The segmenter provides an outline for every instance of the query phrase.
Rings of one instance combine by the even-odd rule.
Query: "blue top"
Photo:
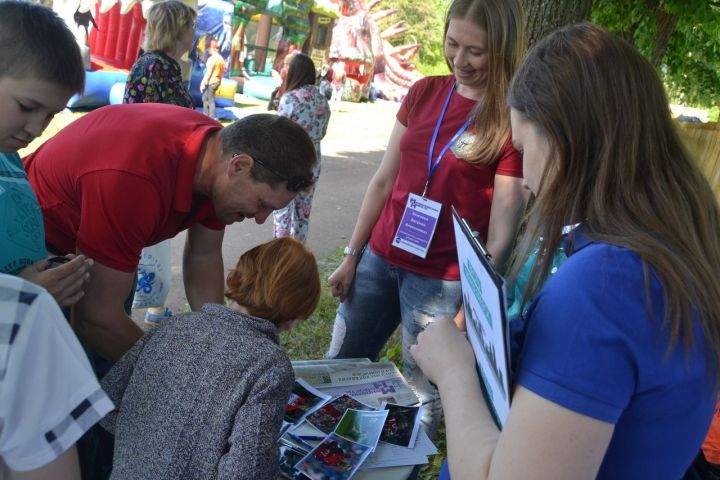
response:
[[[625,248],[589,240],[577,230],[570,234],[565,248],[569,256],[528,307],[514,322],[526,321],[519,361],[517,383],[552,402],[584,415],[614,424],[615,429],[598,475],[599,479],[681,478],[695,457],[705,436],[714,411],[717,388],[714,371],[708,372],[703,335],[699,323],[695,323],[695,345],[686,357],[681,341],[666,359],[669,337],[661,328],[664,312],[661,283],[655,273],[650,276],[651,301],[654,318],[650,321],[647,314],[643,267],[639,256]],[[439,479],[450,479],[445,464]]]
[[[25,267],[46,257],[45,239],[42,214],[36,197],[30,185],[19,155],[15,152],[0,152],[0,220],[0,267],[0,272],[15,275]]]
[[[655,318],[648,319],[642,261],[639,256],[625,248],[591,241],[578,232],[572,246],[565,246],[570,256],[539,293],[528,310],[528,326],[521,354],[517,383],[548,400],[584,415],[616,425],[615,430],[597,478],[619,479],[656,478],[680,478],[694,459],[705,436],[714,411],[717,387],[714,370],[708,372],[703,335],[699,323],[695,321],[694,346],[685,356],[681,341],[668,357],[669,334],[661,328],[664,312],[662,287],[657,276],[650,271],[650,300]]]

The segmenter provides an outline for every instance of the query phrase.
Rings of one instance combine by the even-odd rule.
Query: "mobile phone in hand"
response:
[[[53,256],[48,259],[49,264],[48,268],[53,268],[63,264],[69,261],[70,261],[70,259],[64,256]]]

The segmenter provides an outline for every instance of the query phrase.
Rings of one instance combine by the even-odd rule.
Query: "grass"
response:
[[[307,320],[299,324],[290,331],[281,334],[281,343],[291,359],[296,360],[318,359],[323,357],[330,342],[335,315],[339,303],[330,293],[326,279],[335,270],[342,260],[342,249],[339,248],[325,259],[319,261],[318,265],[321,277],[322,291],[318,307],[313,315]],[[439,435],[435,442],[439,451],[438,455],[430,458],[430,463],[422,469],[418,477],[421,480],[437,479],[445,455],[446,447],[444,425],[441,425]],[[401,368],[402,364],[399,328],[385,346],[380,355],[380,361],[392,361]]]

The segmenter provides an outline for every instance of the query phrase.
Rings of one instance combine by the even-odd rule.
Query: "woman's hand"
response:
[[[454,375],[465,369],[472,369],[474,376],[475,366],[475,358],[470,344],[466,337],[458,328],[452,318],[440,318],[430,324],[418,335],[417,344],[410,347],[410,353],[427,378],[438,386],[443,377],[447,377],[449,374]]]
[[[328,284],[331,290],[331,294],[342,302],[346,298],[354,279],[358,258],[351,255],[346,255],[340,265],[328,278]]]
[[[37,262],[23,269],[17,276],[43,287],[52,295],[61,307],[69,307],[76,303],[84,294],[85,283],[89,280],[90,275],[89,271],[93,264],[92,260],[82,255],[77,256],[70,254],[65,256],[71,260],[55,267],[46,259]]]

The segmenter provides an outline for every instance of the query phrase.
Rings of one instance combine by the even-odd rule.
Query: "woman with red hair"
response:
[[[319,275],[314,255],[299,242],[290,238],[280,238],[258,246],[243,254],[234,270],[228,275],[226,295],[229,305],[205,304],[201,311],[177,315],[144,336],[113,368],[103,380],[103,387],[118,407],[102,426],[115,434],[115,454],[112,477],[117,479],[162,478],[277,478],[277,437],[294,380],[294,375],[288,356],[278,344],[278,333],[309,317],[317,306],[320,294]]]

